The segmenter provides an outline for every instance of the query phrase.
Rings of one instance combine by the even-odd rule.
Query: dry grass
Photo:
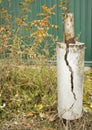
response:
[[[1,90],[0,103],[1,106],[4,102],[6,104],[6,108],[0,109],[0,130],[65,130],[64,126],[64,122],[58,118],[57,109],[57,92],[56,71],[56,67],[49,66],[45,66],[45,65],[40,67],[36,66],[37,67],[29,66],[17,66],[8,62],[4,63],[6,64],[1,64],[0,67],[0,74],[1,72],[0,79],[0,86]],[[87,72],[85,73],[85,77],[84,88],[85,86],[84,93],[84,97],[83,116],[79,119],[73,121],[69,121],[68,124],[68,130],[92,130],[92,110],[91,106],[92,96],[92,72]]]

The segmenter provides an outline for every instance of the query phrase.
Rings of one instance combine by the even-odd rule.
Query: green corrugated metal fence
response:
[[[92,32],[92,0],[70,0],[71,4],[70,2],[70,11],[74,13],[75,19],[75,35],[80,34],[81,32],[80,41],[86,43],[86,48],[85,63],[90,66],[92,66],[92,36],[91,38]],[[42,11],[41,8],[42,5],[45,4],[49,7],[53,6],[55,4],[57,5],[56,9],[53,11],[55,11],[57,15],[53,17],[52,17],[51,21],[53,24],[57,24],[59,26],[59,30],[55,31],[51,30],[51,34],[52,32],[55,36],[58,35],[59,37],[59,41],[62,41],[63,36],[62,34],[63,30],[62,21],[62,14],[60,8],[59,9],[60,0],[35,0],[35,1],[32,5],[31,10],[32,8],[32,12],[30,16],[29,15],[29,19],[28,23],[29,22],[34,19],[37,19],[37,13],[41,12]],[[9,9],[13,16],[14,15],[18,15],[19,11],[19,7],[20,8],[18,3],[23,0],[12,0],[12,5],[10,9],[9,7]],[[7,1],[5,0],[3,0],[2,5],[5,6],[5,5],[8,6]],[[11,24],[13,24],[12,22]]]
[[[81,32],[80,41],[86,43],[86,49],[85,62],[87,65],[91,65],[92,67],[92,39],[91,34],[92,36],[92,0],[71,0],[71,11],[74,12],[75,18],[75,34],[77,34]]]

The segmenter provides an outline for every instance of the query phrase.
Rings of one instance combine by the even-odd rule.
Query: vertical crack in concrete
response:
[[[67,58],[69,53],[69,44],[67,44],[66,47],[65,60],[66,64],[68,67],[71,74],[70,77],[71,75],[71,91],[73,95],[75,102],[77,100],[76,95],[73,90],[74,90],[74,85],[73,81],[74,77],[73,76],[73,72],[72,67],[71,67]],[[74,105],[74,103],[73,103],[70,108],[71,109]]]
[[[64,59],[65,59],[66,64],[68,67],[71,74],[70,76],[71,78],[71,91],[73,95],[74,99],[74,101],[71,106],[70,106],[68,110],[64,110],[62,114],[61,113],[61,117],[67,112],[71,110],[73,107],[77,99],[76,94],[74,92],[74,84],[73,80],[74,80],[72,67],[71,67],[67,58],[69,53],[69,44],[66,44],[66,51]]]

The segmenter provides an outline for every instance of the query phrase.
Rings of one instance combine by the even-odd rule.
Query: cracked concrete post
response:
[[[74,36],[74,21],[73,16],[70,12],[69,14],[66,14],[65,17],[64,21],[65,23],[65,43],[64,42],[60,43],[57,43],[57,71],[58,89],[58,113],[60,118],[63,118],[67,120],[72,120],[77,119],[82,116],[82,106],[83,88],[83,83],[84,65],[84,59],[85,45],[84,43],[76,42],[75,43]]]
[[[77,42],[76,44],[69,44],[69,51],[68,55],[67,60],[69,64],[69,66],[66,63],[65,59],[66,49],[66,44],[64,43],[57,43],[57,69],[58,91],[58,113],[60,118],[63,118],[69,120],[73,120],[78,118],[82,116],[82,106],[83,88],[83,83],[84,65],[84,49],[85,51],[84,43]],[[69,67],[70,66],[71,66],[72,72],[72,74],[71,73],[70,69],[69,71]],[[72,76],[71,78],[71,74]],[[70,79],[72,78],[72,80]]]

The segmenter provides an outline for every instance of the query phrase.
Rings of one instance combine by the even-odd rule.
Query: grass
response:
[[[62,121],[58,118],[57,111],[57,86],[56,71],[56,67],[48,66],[42,65],[44,66],[29,66],[23,65],[19,66],[15,64],[10,64],[9,62],[5,61],[0,65],[0,90],[1,88],[0,97],[0,105],[6,104],[5,108],[1,109],[0,110],[0,129],[3,130],[54,130],[64,130],[64,125]],[[92,123],[91,125],[92,119],[92,72],[86,72],[84,78],[84,93],[83,102],[84,100],[83,109],[83,115],[80,119],[72,121],[69,122],[69,129],[72,130],[91,130],[92,128]]]

